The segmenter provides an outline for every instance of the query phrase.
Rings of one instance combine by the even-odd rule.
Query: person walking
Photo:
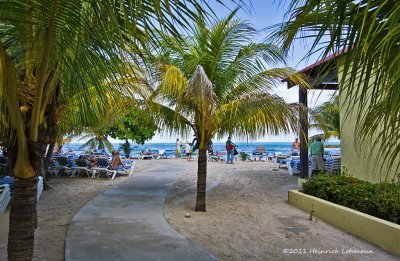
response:
[[[226,142],[227,157],[227,161],[226,164],[233,164],[234,154],[234,148],[237,146],[231,141],[231,137],[229,136],[227,141]]]
[[[177,138],[176,141],[176,158],[179,158],[180,157],[181,143],[179,140],[179,138]]]
[[[310,145],[310,151],[312,163],[312,175],[317,173],[323,170],[324,168],[324,159],[323,161],[324,149],[323,144],[321,141],[321,137],[317,136],[315,141]]]

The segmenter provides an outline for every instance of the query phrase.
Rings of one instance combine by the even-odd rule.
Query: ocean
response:
[[[291,150],[291,146],[292,142],[250,142],[246,143],[236,143],[238,151],[242,151],[250,154],[255,150],[257,146],[264,146],[267,153],[271,153],[280,152],[283,154],[290,154]],[[175,156],[176,144],[174,143],[145,143],[144,145],[134,144],[130,143],[133,149],[130,155],[131,156],[138,154],[141,150],[145,150],[149,149],[153,152],[157,154],[159,149],[165,149],[168,156]],[[63,146],[63,152],[68,152],[66,151],[71,150],[78,154],[84,153],[88,148],[80,148],[81,143],[68,143]],[[221,151],[225,151],[225,143],[214,143],[214,152]],[[123,154],[120,148],[121,143],[113,143],[113,150],[119,150]],[[324,142],[325,145],[339,146],[341,144],[338,142]],[[336,152],[340,152],[340,148],[328,148],[325,150],[328,150]],[[184,142],[181,151],[182,152],[185,146]]]

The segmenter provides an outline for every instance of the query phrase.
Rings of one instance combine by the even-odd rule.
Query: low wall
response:
[[[400,256],[400,225],[356,211],[349,208],[345,207],[302,193],[297,190],[290,190],[288,193],[288,202],[293,205],[313,215],[318,217],[331,224],[363,239],[374,244],[391,253]]]

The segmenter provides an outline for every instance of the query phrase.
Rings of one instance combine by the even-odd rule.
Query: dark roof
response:
[[[326,57],[322,60],[318,61],[313,64],[310,65],[305,68],[301,69],[303,70],[298,71],[298,73],[305,73],[314,69],[316,69],[320,66],[325,64],[328,62],[334,61],[334,59],[338,57],[347,52],[348,49],[346,47],[344,50],[336,52]]]
[[[337,69],[336,58],[347,52],[347,48],[343,49],[343,50],[330,55],[321,60],[314,63],[297,72],[303,74],[304,74],[310,77],[315,83],[313,86],[313,89],[327,89],[334,90],[338,89],[338,76]],[[283,82],[287,82],[288,89],[294,87],[294,84],[284,79]]]

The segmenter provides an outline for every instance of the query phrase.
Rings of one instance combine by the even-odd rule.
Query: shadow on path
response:
[[[217,258],[206,252],[172,229],[165,219],[163,211],[163,206],[166,193],[176,181],[187,167],[187,165],[165,160],[167,161],[154,161],[152,168],[144,172],[135,173],[132,178],[114,188],[107,190],[89,202],[75,215],[68,228],[65,251],[65,261],[110,260],[217,260]]]

